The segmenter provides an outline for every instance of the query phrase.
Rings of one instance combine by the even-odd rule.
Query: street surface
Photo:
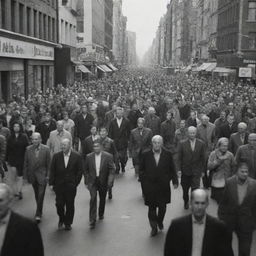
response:
[[[82,181],[77,191],[75,216],[72,231],[57,230],[58,218],[55,207],[55,197],[54,192],[47,188],[45,199],[43,220],[40,226],[43,238],[46,256],[158,256],[163,255],[163,249],[166,232],[171,220],[176,217],[190,213],[183,209],[182,190],[180,186],[176,191],[172,190],[172,203],[169,204],[164,223],[165,229],[154,238],[149,237],[150,229],[147,216],[147,208],[143,202],[140,185],[135,178],[133,169],[131,166],[131,160],[129,159],[125,174],[120,174],[116,179],[113,191],[113,201],[107,200],[104,220],[98,222],[95,230],[91,231],[89,228],[89,193]],[[35,204],[32,188],[29,184],[24,187],[24,199],[20,201],[15,200],[13,207],[15,211],[29,218],[34,218]],[[215,202],[211,201],[208,212],[216,217],[217,207]],[[256,237],[254,237],[253,246],[251,256],[256,256]],[[236,237],[233,243],[235,248],[237,246]]]

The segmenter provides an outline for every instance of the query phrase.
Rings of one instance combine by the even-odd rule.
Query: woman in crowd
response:
[[[16,197],[20,199],[24,198],[23,197],[22,195],[23,177],[23,169],[24,157],[26,148],[29,144],[28,138],[26,134],[23,132],[22,125],[18,122],[14,122],[11,127],[11,135],[9,138],[7,142],[7,162],[9,166],[9,176],[10,184],[12,187]]]

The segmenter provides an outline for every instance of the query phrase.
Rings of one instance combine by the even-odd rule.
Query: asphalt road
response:
[[[57,230],[58,218],[55,207],[55,197],[54,192],[47,188],[44,207],[44,213],[42,222],[39,226],[41,230],[43,238],[46,256],[158,256],[163,255],[163,249],[166,232],[171,220],[176,217],[183,215],[188,214],[189,210],[185,211],[183,208],[182,193],[181,186],[176,190],[172,190],[172,203],[168,205],[166,216],[164,223],[165,229],[154,238],[150,238],[150,229],[147,216],[147,208],[143,202],[140,186],[134,175],[134,171],[131,167],[131,161],[129,160],[125,174],[119,175],[116,179],[113,191],[113,201],[107,200],[105,215],[105,220],[97,222],[96,230],[91,231],[89,228],[89,193],[82,181],[78,189],[76,199],[76,208],[74,221],[72,231]],[[35,213],[35,203],[32,188],[29,184],[24,187],[24,200],[13,202],[13,209],[17,212],[29,218],[33,218]],[[211,201],[208,210],[209,214],[216,216],[217,206],[215,202]],[[254,238],[253,246],[251,256],[256,255],[256,238]],[[235,237],[233,244],[236,252],[237,242]]]

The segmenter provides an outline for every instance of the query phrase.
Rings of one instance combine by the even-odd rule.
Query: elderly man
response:
[[[230,151],[235,155],[239,146],[244,145],[248,143],[248,135],[249,135],[247,131],[247,124],[243,122],[240,122],[238,125],[238,131],[237,133],[233,133],[230,137],[230,141],[229,146]]]
[[[189,209],[188,201],[189,203],[189,189],[194,190],[200,187],[200,180],[203,175],[206,165],[206,160],[205,147],[204,142],[197,138],[196,139],[197,129],[193,126],[188,127],[188,139],[180,143],[178,151],[178,171],[181,171],[181,183],[183,190],[184,209]]]
[[[139,118],[137,122],[138,127],[132,130],[130,136],[129,146],[129,150],[131,153],[133,165],[135,169],[135,174],[138,175],[139,171],[139,163],[140,159],[139,159],[142,152],[151,148],[151,140],[153,135],[151,130],[149,128],[145,128],[144,126],[145,120],[144,118]]]
[[[228,115],[227,118],[227,123],[223,125],[219,128],[218,138],[225,137],[229,139],[230,139],[231,134],[235,133],[236,131],[237,133],[237,124],[235,120],[235,116],[233,115]]]
[[[58,229],[62,228],[64,223],[66,231],[71,230],[71,224],[72,226],[75,210],[74,205],[77,187],[81,180],[83,172],[83,160],[81,156],[76,152],[71,149],[71,140],[66,138],[61,140],[61,151],[54,154],[51,163],[50,178],[49,183],[51,187],[52,185],[56,195],[56,203],[57,213],[59,217]]]
[[[235,158],[238,165],[241,162],[246,162],[249,168],[249,177],[256,179],[256,133],[250,133],[248,137],[248,144],[240,146],[237,151]]]
[[[170,181],[172,180],[175,189],[178,187],[178,181],[174,163],[172,158],[172,154],[163,148],[163,138],[159,135],[157,135],[152,138],[152,149],[142,153],[140,165],[139,170],[140,179],[145,202],[148,207],[148,216],[151,228],[151,236],[156,236],[158,232],[158,227],[161,231],[163,228],[163,221],[165,216],[166,210],[166,204],[170,203],[171,199]]]
[[[160,130],[161,122],[160,118],[155,114],[156,112],[154,107],[149,107],[148,109],[148,113],[145,117],[145,127],[150,128],[152,131],[153,135],[158,135],[160,134]]]
[[[49,148],[41,143],[42,141],[40,133],[32,133],[32,145],[27,147],[25,155],[23,173],[24,171],[24,177],[33,187],[37,206],[35,218],[36,222],[41,222],[42,213],[43,209],[43,204],[46,186],[48,182],[50,167],[50,161],[51,161]]]
[[[1,256],[9,256],[13,255],[26,256],[44,256],[44,250],[41,236],[40,231],[36,224],[29,220],[13,212],[10,208],[13,198],[13,193],[11,189],[8,185],[1,183],[0,186],[0,211],[1,233],[0,239],[1,249]]]
[[[231,244],[232,237],[226,226],[222,222],[206,213],[206,210],[209,204],[209,200],[207,192],[201,189],[196,189],[191,194],[191,208],[192,214],[173,220],[168,231],[165,242],[164,252],[164,256],[213,256],[233,256],[233,252]]]
[[[252,240],[253,233],[256,223],[256,181],[253,179],[248,177],[249,175],[248,165],[244,162],[240,162],[238,165],[237,174],[227,180],[225,190],[221,201],[219,207],[218,212],[219,218],[225,222],[230,230],[231,231],[236,233],[238,238],[239,256],[250,256],[250,252]]]
[[[47,145],[50,149],[51,155],[52,155],[61,151],[61,141],[64,139],[69,139],[71,142],[72,145],[72,136],[69,132],[64,129],[64,125],[63,121],[57,121],[57,129],[51,132],[49,138],[47,142]]]

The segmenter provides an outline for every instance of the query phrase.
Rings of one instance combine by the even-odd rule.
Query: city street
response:
[[[131,161],[129,161],[124,175],[119,175],[116,179],[112,201],[108,200],[106,206],[105,219],[98,222],[95,230],[91,231],[88,224],[89,208],[89,192],[85,188],[82,181],[79,187],[76,199],[76,209],[74,222],[72,231],[57,230],[58,218],[56,213],[54,193],[48,188],[45,199],[43,222],[40,225],[44,242],[45,252],[45,256],[144,256],[157,256],[162,254],[165,237],[166,232],[171,220],[176,217],[190,212],[183,210],[182,192],[181,187],[175,191],[172,190],[172,202],[168,207],[164,224],[166,229],[156,237],[152,238],[149,236],[150,230],[147,217],[147,209],[144,205],[141,194],[140,185],[136,180],[134,176],[134,171],[131,167]],[[33,219],[35,206],[33,195],[32,187],[27,184],[24,188],[24,199],[20,201],[15,201],[14,206],[16,212]],[[216,206],[215,202],[211,201],[208,213],[216,215]],[[255,255],[256,245],[254,241],[251,255]]]

